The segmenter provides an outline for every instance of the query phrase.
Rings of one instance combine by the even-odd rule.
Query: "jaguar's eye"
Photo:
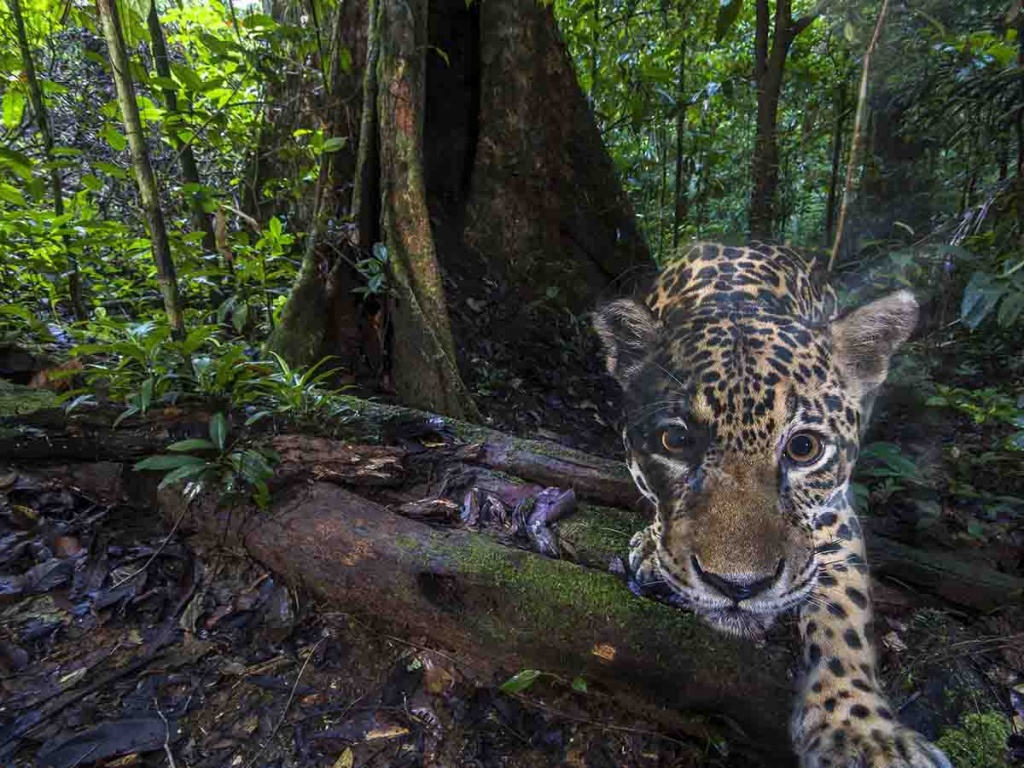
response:
[[[789,460],[797,464],[809,464],[819,458],[823,450],[822,440],[812,432],[798,432],[789,438],[785,448],[785,454]]]
[[[660,438],[663,448],[670,453],[678,453],[684,450],[689,444],[689,440],[686,429],[681,426],[671,426],[660,430]]]

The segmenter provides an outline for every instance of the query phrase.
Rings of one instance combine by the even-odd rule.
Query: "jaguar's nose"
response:
[[[691,556],[691,562],[696,573],[702,582],[737,603],[749,599],[768,590],[782,575],[784,568],[784,560],[779,560],[775,572],[768,576],[760,578],[756,575],[742,574],[717,574],[704,570],[696,556]]]

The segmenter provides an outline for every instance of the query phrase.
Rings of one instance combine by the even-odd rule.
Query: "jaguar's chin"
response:
[[[756,614],[732,605],[731,607],[700,612],[700,617],[713,628],[726,634],[737,636],[758,641],[763,640],[765,635],[776,619],[774,614]]]

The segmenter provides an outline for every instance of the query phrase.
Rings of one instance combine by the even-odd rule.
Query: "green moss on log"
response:
[[[637,532],[647,526],[648,522],[642,514],[621,509],[591,504],[581,504],[573,514],[559,523],[560,538],[572,548],[579,562],[600,567],[606,566],[610,557],[614,555],[623,555],[627,552],[630,539]]]
[[[8,417],[19,416],[57,406],[57,397],[53,392],[12,384],[0,379],[0,417]]]

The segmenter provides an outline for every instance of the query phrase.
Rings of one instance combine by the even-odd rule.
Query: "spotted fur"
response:
[[[645,306],[628,300],[613,302],[598,314],[595,325],[606,347],[609,372],[623,385],[626,407],[623,435],[631,475],[657,511],[653,523],[633,538],[629,566],[638,584],[649,589],[667,588],[674,602],[693,610],[721,631],[759,638],[781,612],[797,608],[806,670],[792,720],[792,741],[804,768],[950,768],[947,758],[920,735],[898,724],[877,680],[868,575],[861,529],[850,502],[849,483],[873,395],[886,376],[890,356],[913,330],[918,308],[910,293],[898,292],[843,316],[819,265],[787,249],[756,244],[743,249],[700,243],[662,272]]]

